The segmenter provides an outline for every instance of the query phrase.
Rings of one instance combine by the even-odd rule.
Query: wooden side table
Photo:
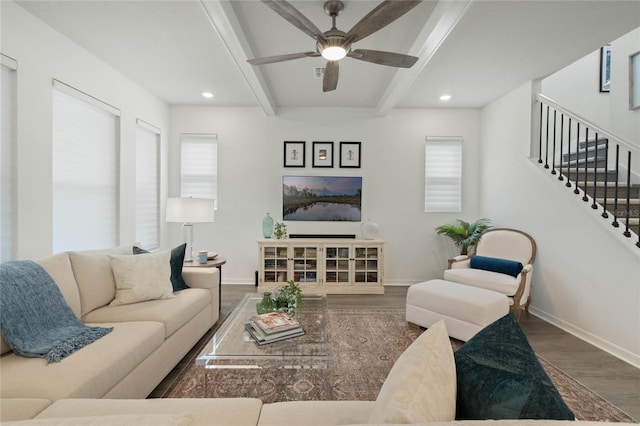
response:
[[[222,278],[222,267],[227,261],[225,257],[218,256],[214,259],[210,260],[205,264],[200,264],[195,260],[191,262],[185,262],[182,267],[207,268],[214,267],[218,269],[219,273],[219,312],[221,309],[221,300]]]

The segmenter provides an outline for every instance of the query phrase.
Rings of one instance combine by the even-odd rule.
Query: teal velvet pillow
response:
[[[514,316],[510,313],[483,329],[454,353],[457,378],[457,407],[456,420],[471,419],[475,420],[496,419],[539,419],[574,420],[574,415],[563,400],[559,393],[539,362],[524,333]]]
[[[506,259],[496,258],[476,255],[471,258],[470,263],[470,268],[486,270],[499,273],[507,274],[516,278],[523,268],[522,263]]]
[[[183,279],[182,272],[186,247],[186,243],[172,249],[170,257],[171,274],[170,278],[174,292],[190,288]],[[149,253],[148,251],[133,245],[133,253],[134,255],[138,254]]]

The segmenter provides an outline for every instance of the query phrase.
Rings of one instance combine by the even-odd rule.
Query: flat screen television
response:
[[[314,176],[283,176],[283,220],[292,221],[346,221],[357,222],[361,221],[361,211],[362,177],[336,177]]]

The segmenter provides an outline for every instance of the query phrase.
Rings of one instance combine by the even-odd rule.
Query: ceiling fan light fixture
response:
[[[330,46],[323,49],[321,53],[322,57],[328,60],[334,61],[339,60],[345,57],[347,53],[346,49],[340,46]]]

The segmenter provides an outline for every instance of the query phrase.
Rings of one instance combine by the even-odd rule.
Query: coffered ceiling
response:
[[[438,107],[474,108],[481,107],[529,80],[547,76],[620,36],[640,26],[640,1],[522,0],[425,0],[404,16],[363,40],[354,44],[354,48],[383,50],[418,56],[418,61],[411,69],[399,69],[346,58],[340,62],[340,76],[337,91],[322,93],[322,79],[315,76],[315,69],[326,65],[323,58],[306,58],[259,66],[251,66],[245,61],[251,58],[315,50],[315,41],[257,0],[225,1],[168,0],[164,1],[69,1],[50,0],[46,1],[17,1],[19,5],[171,105],[259,106],[268,114],[277,114],[279,108],[301,107],[370,108],[383,115],[395,107],[421,108]],[[346,31],[381,2],[366,0],[345,0],[345,9],[337,19],[337,27]],[[331,28],[331,19],[323,12],[323,1],[304,0],[289,2],[323,31]],[[215,96],[208,100],[200,95],[204,91],[212,92]],[[451,100],[444,102],[438,99],[443,94],[451,94]]]

